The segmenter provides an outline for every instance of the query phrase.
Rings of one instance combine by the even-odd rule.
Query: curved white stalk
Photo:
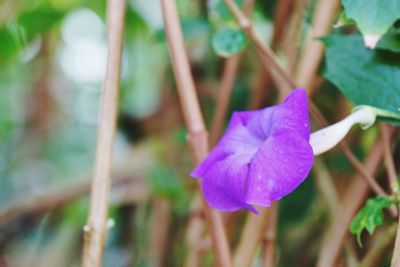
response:
[[[379,113],[375,108],[368,106],[360,106],[355,109],[354,112],[344,119],[332,125],[312,133],[310,137],[310,144],[312,148],[315,155],[319,155],[329,150],[338,144],[346,135],[354,124],[361,124],[362,128],[365,129],[371,126],[375,121],[376,117]]]

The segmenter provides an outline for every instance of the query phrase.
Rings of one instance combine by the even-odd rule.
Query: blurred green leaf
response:
[[[391,28],[381,39],[378,43],[376,47],[376,48],[381,49],[388,50],[393,52],[400,53],[400,29],[396,28]]]
[[[326,69],[324,73],[325,77],[336,85],[347,98],[357,105],[368,105],[395,113],[400,115],[400,85],[398,81],[400,76],[400,55],[391,53],[386,51],[377,51],[364,48],[361,36],[357,34],[347,36],[338,34],[334,34],[322,39],[326,46]]]
[[[49,30],[59,22],[60,22],[64,15],[65,14],[55,10],[47,7],[44,7],[39,9],[21,14],[17,21],[19,25],[23,27],[27,34],[28,39],[33,37],[37,34],[45,32]]]
[[[211,6],[212,11],[216,12],[220,20],[225,21],[235,21],[235,19],[232,13],[226,5],[224,1],[225,0],[216,0]],[[244,4],[244,0],[234,0],[239,7],[242,7]]]
[[[16,57],[17,53],[19,50],[19,46],[17,40],[13,34],[8,27],[7,27],[0,29],[0,41],[1,39],[0,46],[0,64],[8,63],[8,62]]]
[[[212,46],[215,52],[219,55],[223,57],[228,57],[238,53],[242,51],[246,47],[248,40],[245,34],[242,30],[229,28],[222,28],[222,29],[214,33],[212,39]]]
[[[202,18],[193,18],[191,19],[185,19],[181,21],[181,26],[184,38],[187,39],[196,38],[196,37],[208,35],[210,31],[210,25],[208,21]],[[166,40],[165,29],[162,29],[154,33],[155,40],[158,42],[166,42]]]
[[[165,164],[161,163],[150,171],[150,183],[152,190],[155,194],[170,200],[173,204],[175,210],[182,213],[188,204],[188,195],[184,186],[179,178],[172,168]]]
[[[357,240],[359,245],[362,246],[361,239],[361,232],[365,229],[371,234],[374,232],[375,228],[383,223],[383,209],[391,206],[392,201],[386,197],[382,196],[379,196],[368,200],[366,204],[357,214],[350,225],[350,229],[351,233],[357,235]]]
[[[360,30],[364,36],[374,36],[381,37],[392,25],[396,20],[400,18],[400,0],[371,0],[367,1],[361,0],[342,0],[342,3],[345,9],[345,11],[348,17],[355,20]]]

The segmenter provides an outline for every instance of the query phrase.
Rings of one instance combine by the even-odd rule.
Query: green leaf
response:
[[[151,170],[149,178],[150,184],[153,192],[157,195],[165,198],[169,200],[173,203],[173,207],[176,212],[180,213],[184,212],[188,207],[189,199],[188,201],[189,196],[182,182],[173,169],[167,165],[162,163],[160,163]]]
[[[366,204],[357,214],[350,225],[350,229],[351,233],[357,235],[357,240],[360,246],[362,246],[360,237],[363,230],[365,229],[371,234],[374,232],[375,228],[383,223],[383,209],[391,206],[392,201],[386,197],[382,196],[379,196],[368,200]]]
[[[357,34],[344,36],[339,34],[334,34],[322,39],[326,46],[326,67],[324,76],[338,87],[343,94],[356,105],[367,105],[389,111],[396,114],[400,114],[400,86],[399,82],[400,74],[400,55],[386,51],[372,50],[365,48],[363,45],[361,36]]]
[[[375,47],[376,43],[380,38],[400,16],[400,0],[367,0],[369,1],[361,0],[341,0],[348,17],[355,20],[364,37],[365,42],[367,47]]]
[[[212,39],[212,46],[215,52],[219,55],[223,57],[228,57],[232,55],[236,54],[242,51],[246,47],[248,40],[245,34],[242,30],[229,28],[222,28],[222,29],[214,33]]]
[[[381,49],[388,50],[396,53],[400,53],[400,29],[392,27],[385,35],[384,35],[378,43],[376,47],[376,48]]]

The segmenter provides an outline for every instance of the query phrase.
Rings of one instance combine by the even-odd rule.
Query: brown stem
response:
[[[225,61],[223,73],[218,93],[216,109],[213,120],[212,125],[210,139],[211,148],[215,146],[221,134],[224,125],[224,121],[232,92],[233,87],[241,58],[241,54],[237,54],[229,58]]]
[[[201,264],[201,251],[199,247],[201,242],[204,226],[204,218],[201,217],[201,202],[200,197],[198,194],[194,199],[194,208],[192,208],[191,215],[187,228],[186,233],[186,241],[188,245],[188,255],[186,256],[186,260],[184,266],[187,267],[199,267]]]
[[[389,135],[389,130],[391,126],[381,123],[380,127],[382,135],[382,140],[384,148],[384,154],[386,167],[387,171],[387,175],[389,180],[389,185],[393,194],[397,192],[395,192],[395,188],[397,181],[397,174],[395,164],[393,157],[392,152]]]
[[[345,141],[342,141],[339,145],[341,150],[343,153],[351,163],[358,173],[362,175],[373,191],[378,195],[388,196],[387,195],[386,193],[382,188],[376,181],[371,173],[366,170],[364,165],[359,161],[351,151],[349,147]]]
[[[274,202],[276,203],[273,203],[269,210],[268,214],[269,218],[266,230],[264,234],[264,238],[263,245],[264,249],[263,266],[266,267],[272,267],[276,265],[276,232],[278,216],[278,202]]]
[[[245,225],[239,240],[239,243],[235,252],[234,261],[234,267],[248,266],[252,266],[252,262],[256,254],[257,248],[262,240],[264,231],[268,221],[270,219],[268,215],[270,209],[263,208],[258,215],[248,213],[246,220]]]
[[[391,263],[391,267],[399,267],[400,265],[400,213],[399,215],[397,229],[396,233],[395,244],[392,259]]]
[[[195,162],[198,163],[207,155],[208,149],[207,132],[204,123],[196,93],[192,76],[190,70],[189,62],[185,50],[182,33],[176,8],[176,3],[172,0],[160,0],[163,14],[164,23],[166,30],[170,54],[175,75],[181,104],[186,124],[189,132],[188,139],[193,155]],[[203,200],[203,205],[212,239],[213,249],[217,265],[222,266],[232,266],[231,258],[227,239],[221,215],[216,211],[209,208]]]
[[[221,134],[224,123],[224,121],[228,107],[234,84],[241,60],[242,54],[237,54],[225,60],[222,77],[219,87],[216,110],[214,116],[211,131],[210,141],[211,147],[215,146]],[[246,0],[244,8],[245,14],[250,15],[254,4],[254,0]]]
[[[396,233],[397,225],[398,224],[394,224],[384,229],[381,233],[377,233],[377,234],[371,243],[371,247],[363,258],[361,262],[358,266],[363,267],[375,267],[379,266],[385,256],[389,253],[391,248],[393,245]]]
[[[305,48],[303,53],[301,53],[301,57],[297,69],[297,74],[295,80],[297,85],[307,89],[310,93],[313,92],[312,86],[313,80],[317,71],[324,52],[324,47],[320,40],[317,39],[329,33],[331,29],[332,21],[339,6],[339,0],[330,0],[328,1],[318,1],[311,31],[307,38]]]
[[[163,261],[165,254],[167,246],[168,236],[170,226],[171,218],[171,209],[170,204],[167,200],[163,199],[157,199],[154,201],[153,210],[152,225],[150,233],[151,235],[151,241],[149,250],[149,254],[150,266],[159,267],[166,265]]]
[[[289,93],[291,89],[295,87],[293,83],[290,78],[286,72],[278,63],[276,56],[270,48],[265,44],[263,42],[256,33],[253,28],[251,22],[248,17],[244,14],[233,0],[224,0],[225,3],[231,11],[236,18],[241,28],[247,33],[248,37],[252,40],[261,56],[261,60],[266,69],[271,70],[275,74],[274,79],[284,83],[284,86],[280,87],[282,91],[281,93],[283,96]]]
[[[118,94],[120,74],[123,39],[124,21],[125,8],[126,4],[125,0],[109,0],[107,6],[108,34],[108,47],[107,68],[103,92],[102,93],[100,115],[94,172],[94,176],[92,186],[90,208],[88,220],[85,228],[84,245],[82,266],[87,267],[96,267],[102,265],[103,248],[106,236],[107,224],[108,202],[113,144],[115,131],[118,106]]]
[[[336,218],[336,221],[332,224],[328,230],[327,238],[324,241],[318,257],[317,267],[333,267],[342,247],[345,238],[348,233],[348,228],[354,216],[358,209],[362,204],[369,191],[369,186],[364,179],[359,179],[355,178],[348,187],[344,194],[342,207],[341,216]],[[379,141],[376,141],[373,147],[367,157],[364,165],[364,169],[371,174],[375,173],[378,169],[383,156],[383,149]],[[390,131],[390,136],[394,135],[394,131]]]
[[[330,214],[330,218],[335,218],[339,214],[340,206],[339,198],[337,193],[333,182],[333,178],[329,172],[323,161],[319,158],[315,158],[313,169],[314,176],[316,181],[316,184],[328,208]]]

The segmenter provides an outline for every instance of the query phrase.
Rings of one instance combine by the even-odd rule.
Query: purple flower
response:
[[[310,172],[313,162],[313,151],[309,143],[310,129],[306,92],[302,89],[296,89],[288,96],[282,104],[255,111],[234,112],[226,131],[217,145],[201,163],[192,171],[191,176],[203,179],[202,188],[205,199],[210,206],[221,211],[233,211],[245,208],[255,213],[258,213],[252,205],[268,207],[272,202],[280,199],[291,192],[301,184]]]

